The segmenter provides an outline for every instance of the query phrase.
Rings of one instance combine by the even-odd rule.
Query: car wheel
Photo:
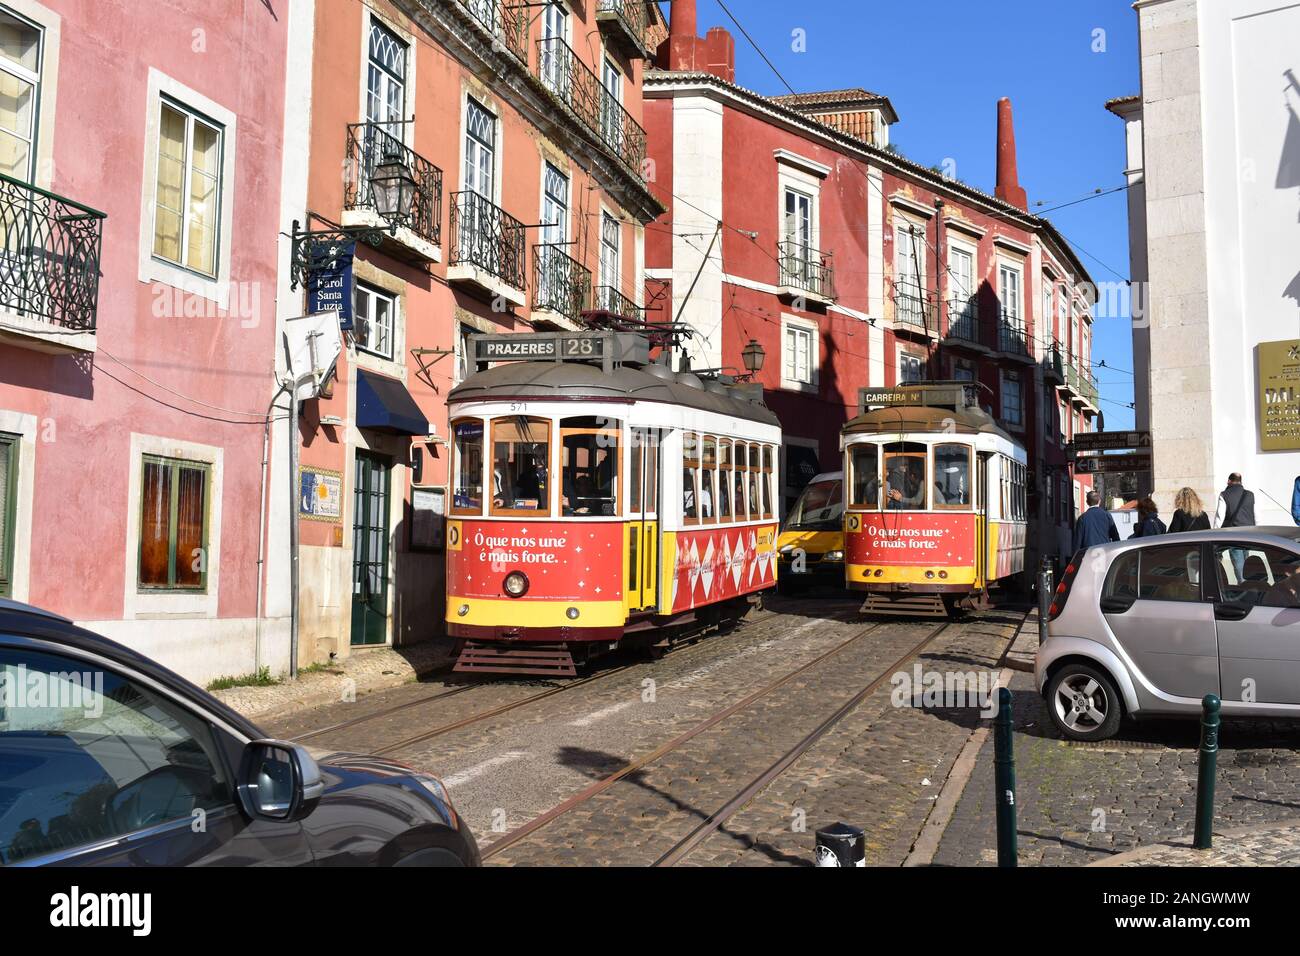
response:
[[[438,847],[420,850],[399,859],[393,865],[397,867],[441,867],[445,868],[464,867],[466,863],[449,849]]]
[[[1122,718],[1122,709],[1118,692],[1112,679],[1100,669],[1082,663],[1068,663],[1054,674],[1048,684],[1046,702],[1051,719],[1059,731],[1069,739],[1084,741],[1104,740],[1114,736],[1118,729]]]

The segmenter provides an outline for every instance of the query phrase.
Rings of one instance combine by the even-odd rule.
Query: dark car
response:
[[[0,863],[11,865],[479,865],[478,845],[437,779],[396,762],[361,755],[313,752],[293,743],[266,739],[257,727],[204,691],[146,657],[45,611],[0,599]]]

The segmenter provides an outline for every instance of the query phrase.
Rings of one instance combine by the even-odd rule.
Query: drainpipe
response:
[[[268,404],[264,427],[259,506],[259,535],[257,555],[257,584],[255,622],[255,657],[254,674],[260,671],[262,660],[262,621],[265,585],[265,549],[267,514],[267,500],[269,476],[269,453],[270,429],[273,413],[278,407],[275,403],[286,388],[282,383]]]
[[[290,522],[290,589],[291,593],[290,652],[289,674],[291,679],[296,680],[298,673],[299,633],[300,614],[299,605],[299,545],[300,531],[298,515],[300,487],[298,481],[299,453],[299,412],[298,383],[295,379],[290,386],[289,444]]]

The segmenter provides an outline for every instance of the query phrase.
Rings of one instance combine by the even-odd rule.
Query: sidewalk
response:
[[[341,700],[349,693],[359,698],[369,693],[411,682],[450,663],[454,644],[451,639],[437,639],[397,648],[354,649],[348,658],[330,665],[327,669],[302,673],[296,681],[285,680],[273,686],[244,686],[210,692],[217,698],[250,719],[262,722],[293,712],[297,712]]]
[[[1300,819],[1284,823],[1264,826],[1242,827],[1214,833],[1214,847],[1209,850],[1195,850],[1186,842],[1168,841],[1120,854],[1088,865],[1103,867],[1169,866],[1222,867],[1253,866],[1300,866]]]

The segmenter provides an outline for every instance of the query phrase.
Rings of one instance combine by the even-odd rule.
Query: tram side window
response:
[[[879,507],[880,482],[879,477],[879,446],[873,444],[861,443],[850,445],[850,462],[852,477],[851,507],[877,511]]]
[[[742,442],[735,442],[734,461],[733,486],[734,491],[733,502],[736,520],[741,521],[747,520],[746,492],[745,494],[747,462],[747,445]]]
[[[697,436],[688,432],[683,434],[683,468],[682,472],[683,490],[683,514],[685,522],[689,524],[697,523],[699,519],[698,499],[696,490],[699,466]]]
[[[885,507],[894,510],[924,510],[926,506],[926,469],[927,447],[921,443],[897,442],[884,446]]]
[[[519,416],[492,420],[493,465],[493,514],[545,515],[549,513],[549,482],[548,467],[551,424],[548,420]]]
[[[720,522],[729,522],[733,520],[731,507],[732,479],[731,473],[732,459],[732,441],[720,438],[718,450],[718,465],[717,486],[718,494],[717,511]]]
[[[561,419],[562,513],[566,516],[612,516],[618,514],[619,440],[621,425],[620,421],[594,416]]]
[[[646,441],[646,432],[642,429],[633,429],[630,434],[629,447],[628,508],[630,514],[638,514],[642,512],[642,479],[644,467],[644,456]]]
[[[933,506],[937,509],[968,509],[971,504],[971,451],[970,446],[959,444],[941,444],[935,446],[934,461]]]
[[[702,464],[700,472],[700,516],[702,520],[712,522],[716,520],[715,499],[715,481],[717,465],[717,440],[711,437],[702,438]]]
[[[748,512],[750,520],[758,520],[761,516],[761,499],[759,491],[759,484],[761,477],[760,448],[759,444],[750,444],[748,448],[748,478],[749,500]]]
[[[455,465],[452,509],[454,514],[478,515],[482,513],[483,499],[483,422],[475,420],[465,420],[453,423]]]
[[[773,446],[765,445],[762,449],[762,477],[761,481],[763,513],[764,517],[768,519],[773,518],[772,491],[773,458]]]

